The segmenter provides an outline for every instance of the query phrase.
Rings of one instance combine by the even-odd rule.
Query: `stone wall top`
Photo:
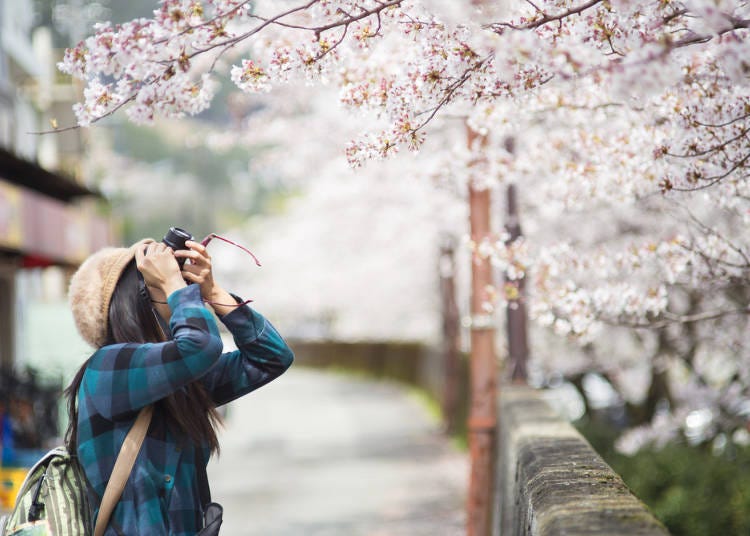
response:
[[[668,536],[668,532],[640,500],[633,495],[621,479],[601,458],[575,428],[559,416],[544,400],[540,392],[526,387],[502,386],[500,396],[499,467],[499,508],[501,515],[495,533],[504,536]]]

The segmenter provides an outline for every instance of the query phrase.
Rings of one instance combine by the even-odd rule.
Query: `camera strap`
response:
[[[235,246],[249,254],[254,260],[257,266],[261,266],[260,262],[254,254],[247,248],[227,238],[221,236],[215,233],[211,233],[200,242],[205,248],[211,240],[215,238],[223,241]]]
[[[213,239],[217,239],[223,241],[240,249],[251,256],[258,267],[262,266],[257,257],[247,248],[236,242],[215,233],[211,233],[200,242],[202,246],[206,247]],[[224,304],[203,300],[210,305],[216,305],[230,307],[239,307],[251,303],[253,299],[248,299],[243,301],[237,299],[237,303],[231,304]]]

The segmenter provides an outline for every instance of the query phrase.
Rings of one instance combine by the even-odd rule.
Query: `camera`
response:
[[[193,236],[188,232],[178,227],[171,227],[163,238],[162,242],[172,249],[174,251],[183,250],[187,249],[185,243],[189,240],[194,240]],[[186,259],[184,258],[178,258],[178,263],[182,269],[182,267]]]

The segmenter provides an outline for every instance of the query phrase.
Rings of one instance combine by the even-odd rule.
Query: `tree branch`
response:
[[[517,25],[503,22],[491,24],[487,27],[496,33],[501,34],[507,28],[515,30],[524,30],[537,28],[551,22],[562,20],[573,15],[579,14],[588,9],[602,2],[604,0],[591,0],[579,6],[563,12],[553,15],[548,14],[542,11],[537,7],[532,4],[542,16],[541,18],[524,24]]]
[[[602,316],[597,318],[602,322],[609,325],[640,329],[662,329],[671,325],[684,324],[690,324],[710,320],[714,320],[733,315],[743,315],[750,314],[748,307],[743,308],[702,312],[693,314],[683,315],[666,312],[659,318],[649,321],[638,321],[615,318],[609,318]]]

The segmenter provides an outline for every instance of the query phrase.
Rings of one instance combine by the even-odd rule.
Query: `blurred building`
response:
[[[70,106],[77,100],[73,84],[57,72],[55,65],[60,52],[53,48],[52,31],[45,27],[35,27],[33,0],[0,0],[0,364],[4,368],[17,364],[30,352],[28,341],[57,338],[56,326],[43,326],[48,333],[30,333],[30,305],[45,300],[63,304],[69,275],[87,255],[112,241],[111,226],[107,219],[99,215],[102,200],[101,195],[84,182],[82,168],[82,130],[77,130],[41,135],[33,133],[52,129],[55,121],[61,126],[74,124]]]

